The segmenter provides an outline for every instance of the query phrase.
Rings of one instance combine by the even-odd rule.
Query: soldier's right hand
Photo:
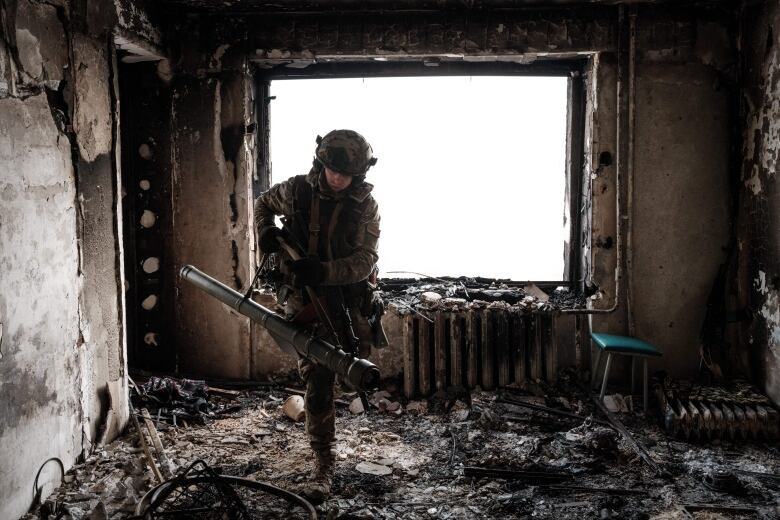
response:
[[[283,236],[282,230],[275,226],[268,226],[260,230],[259,237],[258,235],[259,246],[262,252],[268,254],[279,252],[281,248],[281,246],[277,238]]]

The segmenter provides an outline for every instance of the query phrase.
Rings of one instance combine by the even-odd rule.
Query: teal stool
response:
[[[634,378],[636,357],[642,358],[643,364],[643,406],[646,413],[648,408],[648,375],[647,358],[652,357],[659,357],[663,354],[653,345],[644,341],[631,337],[592,332],[591,336],[597,347],[596,358],[591,381],[591,388],[594,387],[603,351],[607,354],[604,374],[599,397],[603,402],[613,353],[631,356],[632,361],[631,368],[631,390],[633,394],[635,383]]]

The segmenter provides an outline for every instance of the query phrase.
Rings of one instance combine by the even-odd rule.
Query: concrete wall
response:
[[[635,89],[632,97],[627,57],[624,81],[626,100],[623,110],[623,146],[615,154],[612,166],[599,168],[599,155],[590,156],[591,171],[599,171],[593,186],[593,231],[590,250],[592,281],[600,288],[608,287],[610,295],[614,294],[615,222],[615,166],[624,165],[621,212],[623,231],[624,261],[620,308],[613,315],[592,317],[592,330],[635,335],[660,347],[664,358],[652,364],[678,377],[693,377],[698,373],[699,339],[708,296],[719,266],[726,258],[724,249],[729,239],[730,110],[732,99],[726,72],[734,61],[727,19],[703,19],[690,13],[639,8],[635,12]],[[616,60],[605,54],[599,61],[596,98],[598,147],[591,151],[615,150],[613,133],[605,142],[600,136],[614,132],[615,96]],[[630,99],[634,97],[633,130],[628,119]],[[601,308],[613,302],[611,297],[598,303]],[[628,142],[633,131],[633,152]]]
[[[172,85],[174,102],[171,134],[173,155],[172,185],[173,261],[175,269],[190,263],[238,291],[244,290],[253,273],[249,237],[251,179],[254,171],[253,136],[246,133],[253,112],[251,78],[244,66],[244,57],[225,53],[226,47],[221,47],[212,54],[200,55],[197,49],[187,49],[175,66],[176,76]],[[193,286],[177,279],[175,320],[178,367],[181,371],[215,377],[248,378],[252,370],[249,321]]]
[[[0,6],[0,218],[0,470],[0,518],[18,519],[33,501],[33,483],[38,469],[51,457],[59,458],[67,469],[96,444],[109,407],[108,385],[119,389],[111,405],[115,410],[114,435],[128,421],[123,306],[117,155],[115,56],[110,32],[118,17],[113,2],[78,0],[66,4],[3,0]],[[58,466],[50,461],[40,474],[39,485],[44,497],[59,480]]]
[[[777,176],[778,158],[780,151],[780,21],[780,7],[774,2],[764,2],[746,8],[742,22],[740,41],[744,54],[742,73],[743,80],[742,101],[743,132],[739,226],[740,266],[738,281],[738,305],[750,307],[754,313],[754,321],[740,330],[743,344],[749,347],[748,363],[753,373],[776,404],[780,404],[780,233],[780,193]]]

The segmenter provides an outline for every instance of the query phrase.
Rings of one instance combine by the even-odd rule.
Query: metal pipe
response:
[[[627,278],[626,291],[626,307],[629,335],[635,337],[635,325],[633,303],[634,280],[633,273],[633,206],[635,143],[635,87],[636,65],[636,6],[631,4],[629,15],[629,35],[628,98],[628,130],[627,185],[626,207],[627,221],[626,252],[626,274]]]
[[[179,271],[182,278],[265,328],[277,342],[282,349],[289,353],[302,356],[326,367],[338,375],[353,388],[360,391],[372,390],[378,388],[380,377],[379,369],[368,360],[354,357],[345,352],[338,346],[332,345],[323,340],[312,336],[310,332],[288,321],[274,312],[251,300],[244,299],[243,295],[202,272],[193,266],[186,265]]]

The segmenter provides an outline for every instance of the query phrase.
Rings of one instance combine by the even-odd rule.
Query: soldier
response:
[[[277,284],[277,304],[284,306],[285,316],[296,323],[309,326],[316,333],[328,337],[330,332],[323,322],[331,321],[340,345],[361,357],[367,357],[372,345],[383,346],[387,343],[381,328],[381,302],[372,290],[376,281],[377,245],[380,233],[378,205],[371,194],[373,186],[365,181],[366,173],[376,162],[372,149],[362,135],[350,130],[333,130],[323,138],[318,137],[313,166],[308,175],[300,175],[275,185],[256,200],[255,209],[259,245],[262,253],[280,253],[281,283]],[[335,466],[335,441],[334,372],[302,358],[299,362],[300,375],[307,384],[305,398],[306,428],[317,463],[314,478],[300,491],[311,500],[319,503],[329,495]],[[279,237],[301,253],[301,259],[293,260],[285,248],[280,248]],[[312,287],[321,305],[315,306],[303,288]],[[283,229],[275,225],[275,215],[282,215]],[[323,321],[322,310],[328,315]]]

